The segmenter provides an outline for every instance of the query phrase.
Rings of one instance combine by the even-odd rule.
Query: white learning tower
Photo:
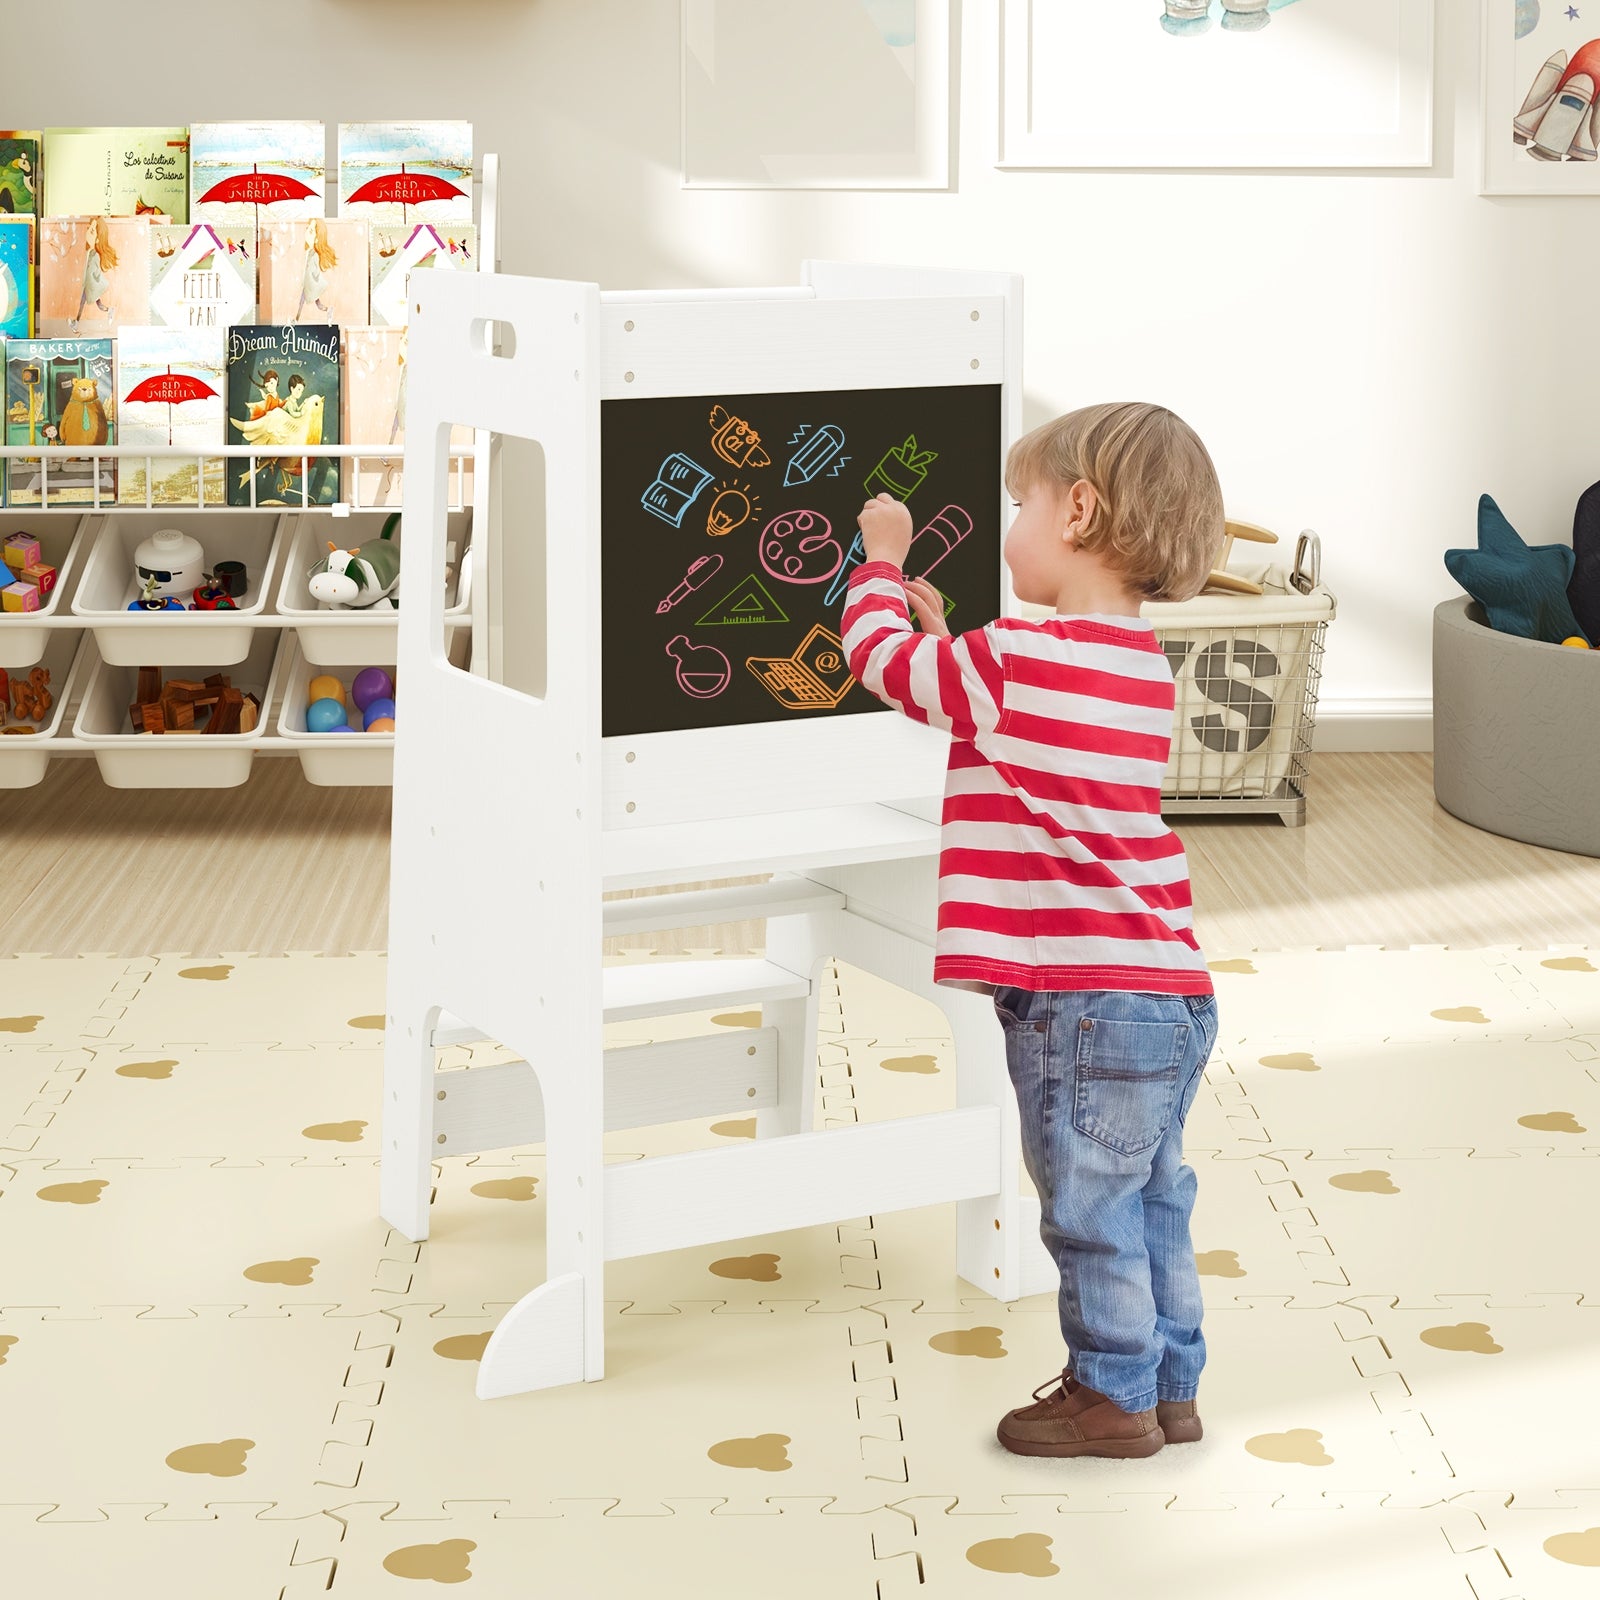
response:
[[[959,1202],[954,1264],[967,1282],[1005,1301],[1052,1287],[1055,1269],[1037,1246],[1038,1204],[1021,1195],[1015,1106],[989,998],[932,984],[938,833],[948,736],[889,713],[602,737],[601,401],[665,397],[1000,384],[1000,455],[1020,425],[1021,279],[1005,274],[810,262],[798,288],[603,293],[593,284],[482,274],[426,274],[413,281],[402,586],[398,668],[408,711],[395,755],[381,1211],[409,1239],[426,1237],[432,1162],[543,1139],[547,1147],[548,1274],[505,1315],[483,1355],[476,1392],[486,1398],[604,1376],[602,1304],[605,1261],[943,1202]],[[954,1032],[957,1107],[943,1112],[813,1132],[819,972],[835,956],[938,1004]],[[492,432],[502,459],[534,440],[541,460],[490,549],[487,671],[456,670],[445,658],[446,458],[451,424]],[[765,916],[765,958],[602,966],[602,937]],[[751,1142],[605,1166],[605,1131],[754,1110],[757,1136]],[[606,1050],[604,1022],[727,1007],[760,1008],[761,1027]],[[521,1059],[440,1073],[438,1049],[487,1037]],[[602,891],[765,874],[769,882],[602,901]]]

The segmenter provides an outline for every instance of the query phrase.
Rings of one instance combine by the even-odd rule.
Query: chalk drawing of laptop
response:
[[[838,705],[855,681],[850,673],[839,635],[819,624],[814,625],[791,656],[778,658],[747,657],[747,666],[785,710],[830,710]]]

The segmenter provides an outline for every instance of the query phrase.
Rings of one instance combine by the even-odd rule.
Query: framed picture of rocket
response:
[[[1116,0],[1045,5],[1028,0],[1001,0],[1001,168],[1273,169],[1426,167],[1432,162],[1434,0]]]
[[[1484,0],[1483,194],[1600,195],[1600,6],[1572,0]]]

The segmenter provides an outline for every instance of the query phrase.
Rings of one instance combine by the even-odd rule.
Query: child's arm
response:
[[[910,540],[911,518],[903,506],[886,495],[868,504],[861,516],[866,559],[851,575],[842,622],[842,637],[852,674],[874,695],[911,718],[948,731],[967,741],[994,730],[1003,714],[1004,673],[999,629],[992,626],[955,637],[929,631],[918,634],[912,630],[901,563]],[[938,617],[924,594],[918,612],[928,618]]]

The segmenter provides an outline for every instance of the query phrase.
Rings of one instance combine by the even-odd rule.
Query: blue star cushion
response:
[[[1574,551],[1566,545],[1527,546],[1490,496],[1485,493],[1479,501],[1478,550],[1452,549],[1444,553],[1448,572],[1485,609],[1490,625],[1498,631],[1558,644],[1571,636],[1585,637],[1565,593],[1574,568]]]

